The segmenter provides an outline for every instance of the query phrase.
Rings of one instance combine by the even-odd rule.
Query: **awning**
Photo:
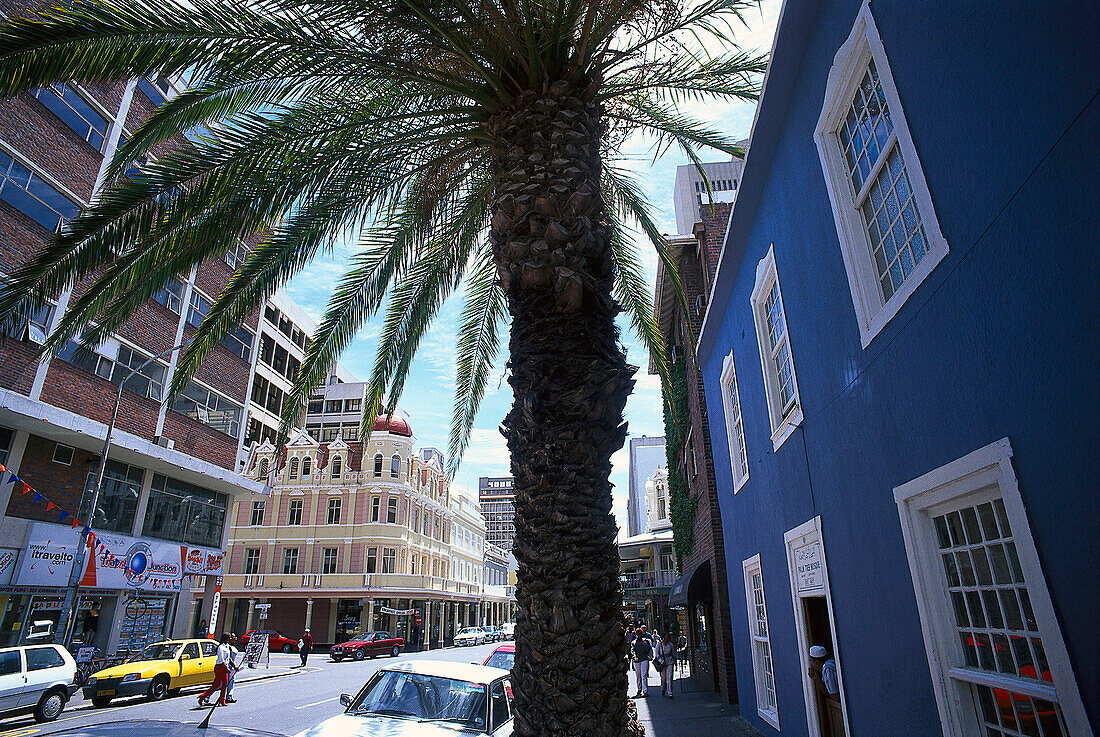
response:
[[[672,587],[669,596],[669,607],[685,606],[689,602],[711,601],[712,597],[712,590],[710,572],[710,563],[709,560],[700,563],[683,575],[679,577]]]

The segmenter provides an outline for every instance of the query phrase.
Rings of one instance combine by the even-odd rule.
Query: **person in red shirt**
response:
[[[299,642],[299,649],[301,661],[301,667],[305,667],[309,655],[313,646],[313,640],[309,628],[306,628]]]

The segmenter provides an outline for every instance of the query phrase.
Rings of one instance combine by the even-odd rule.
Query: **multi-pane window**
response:
[[[1013,448],[1007,438],[985,446],[894,489],[913,581],[937,704],[945,733],[1002,737],[1056,737],[1089,733],[1087,714],[1046,583],[1012,463]]]
[[[252,505],[249,525],[254,526],[258,526],[263,524],[265,505],[265,501],[254,501]]]
[[[61,224],[76,216],[79,210],[78,206],[42,179],[4,153],[0,153],[0,199],[11,205],[50,231],[57,231]]]
[[[872,253],[883,300],[888,301],[927,253],[927,240],[885,96],[874,61],[870,60],[862,81],[856,90],[843,124],[836,133],[847,167],[857,207],[862,214],[870,239]]]
[[[366,564],[366,573],[373,573],[377,572],[377,558],[378,556],[376,547],[367,547]]]
[[[288,471],[289,479],[294,480],[298,479],[299,465],[299,458],[292,458],[289,463]]]
[[[72,86],[64,83],[36,89],[32,93],[41,103],[83,139],[98,151],[102,150],[109,126],[107,119],[93,108]]]
[[[968,668],[1034,682],[1052,682],[1052,675],[1003,501],[997,498],[933,517],[944,579],[951,602],[957,636]],[[1059,704],[1031,695],[1024,688],[1017,692],[978,683],[971,683],[979,705],[983,731],[991,737],[1013,737],[1022,733],[1050,737],[1069,734]]]
[[[204,546],[215,547],[221,544],[228,504],[226,495],[158,474],[154,474],[142,534],[153,537]]]
[[[394,497],[390,497],[387,502],[387,513],[386,522],[392,524],[397,522],[397,499]]]
[[[103,355],[86,349],[71,340],[58,354],[60,358],[117,384],[124,382],[125,388],[143,397],[160,400],[162,395],[165,370],[164,366],[155,361],[143,366],[150,359],[124,345],[120,346],[114,360]]]
[[[341,524],[342,500],[339,498],[331,498],[328,500],[327,521],[328,524]]]
[[[384,548],[382,562],[382,573],[392,573],[396,572],[396,549],[392,548]]]
[[[323,574],[333,574],[337,573],[338,565],[338,548],[323,548],[322,571]]]
[[[242,408],[229,400],[192,382],[181,391],[173,404],[173,409],[179,412],[190,416],[217,430],[232,436],[237,436]]]
[[[287,525],[299,525],[302,523],[303,507],[303,499],[292,499],[289,503]]]
[[[380,506],[381,502],[380,497],[374,495],[371,499],[371,505],[370,522],[378,522],[380,519]]]
[[[757,282],[751,298],[771,423],[773,445],[776,450],[802,419],[802,415],[782,293],[777,273],[773,249],[769,250],[757,269]]]
[[[325,400],[325,413],[341,413],[343,404],[342,400],[336,399],[338,400]]]
[[[361,399],[348,399],[344,401],[344,413],[358,412],[361,408]]]
[[[885,47],[867,3],[858,14],[848,39],[837,52],[829,74],[815,136],[863,346],[867,347],[948,251],[894,81]]]
[[[391,465],[390,474],[391,478],[399,478],[401,469],[401,460],[400,455],[394,454],[391,459]]]
[[[259,571],[260,548],[250,548],[246,550],[243,574],[248,575],[257,574]]]
[[[237,241],[235,245],[230,247],[226,252],[224,256],[225,261],[231,268],[235,269],[243,263],[249,252],[247,247],[242,241]]]
[[[332,461],[331,468],[331,478],[336,479],[340,479],[342,474],[342,461],[340,456],[335,456]]]
[[[312,462],[310,457],[307,456],[302,459],[302,474],[303,480],[307,480],[311,474],[311,468]]]
[[[298,548],[289,548],[284,549],[283,566],[283,574],[293,574],[297,573],[298,555]]]
[[[726,429],[732,469],[734,490],[735,494],[748,478],[749,471],[735,365],[732,352],[725,358],[721,380]]]
[[[255,337],[250,330],[242,326],[238,326],[230,329],[220,342],[221,345],[234,354],[246,361],[250,360],[252,344]],[[204,297],[196,290],[192,290],[187,317],[187,322],[197,329],[212,309],[212,303]]]
[[[380,453],[375,455],[374,462],[374,475],[376,478],[382,476],[383,466],[384,462],[383,455]]]
[[[766,604],[764,593],[759,555],[743,563],[748,607],[748,619],[752,649],[752,655],[758,714],[778,730],[778,715],[775,683]]]
[[[182,303],[185,289],[185,285],[183,281],[176,277],[171,277],[165,285],[154,294],[153,298],[176,314],[180,314],[182,307]]]
[[[13,326],[8,333],[11,337],[20,340],[26,339],[40,345],[45,342],[55,310],[55,305],[47,303],[39,308],[24,321]]]
[[[81,519],[90,520],[89,524],[99,529],[130,534],[136,515],[138,499],[141,491],[144,474],[143,469],[108,459],[104,472],[104,477],[96,503],[96,510],[93,517],[88,516],[98,474],[98,462],[89,469],[79,513]]]

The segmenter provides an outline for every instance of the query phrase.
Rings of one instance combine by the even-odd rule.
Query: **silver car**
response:
[[[356,696],[344,694],[339,697],[346,711],[300,733],[297,737],[436,737],[462,735],[487,735],[493,737],[509,737],[512,733],[512,690],[508,671],[497,668],[443,661],[415,660],[395,664],[376,672]]]
[[[76,663],[67,650],[56,644],[41,644],[6,648],[0,649],[0,718],[32,712],[36,721],[42,722],[55,720],[78,687],[75,681]]]

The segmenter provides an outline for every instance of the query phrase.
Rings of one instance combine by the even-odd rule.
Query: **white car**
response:
[[[455,737],[459,735],[499,737],[510,737],[512,733],[512,690],[508,671],[497,668],[443,661],[415,660],[394,664],[375,673],[356,696],[342,694],[340,700],[346,711],[300,733],[297,737]]]
[[[502,638],[506,640],[514,640],[515,636],[515,623],[506,623],[501,626],[500,630]]]
[[[468,627],[462,629],[455,635],[454,642],[454,646],[462,646],[483,644],[486,640],[486,633],[479,627]]]
[[[6,648],[0,649],[0,716],[7,717],[32,712],[37,722],[52,721],[59,716],[68,700],[77,690],[75,661],[67,650],[56,644],[41,644]]]

